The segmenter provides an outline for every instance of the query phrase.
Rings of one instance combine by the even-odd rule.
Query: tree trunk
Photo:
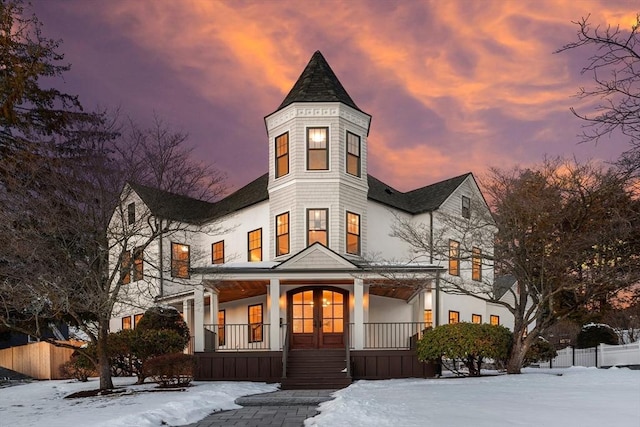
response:
[[[520,374],[522,367],[524,363],[525,357],[528,347],[525,343],[525,340],[521,339],[522,334],[514,330],[513,339],[513,344],[506,368],[508,374]]]
[[[97,349],[99,366],[98,365],[100,381],[100,390],[112,389],[114,388],[111,374],[111,369],[108,350],[108,328],[102,325],[99,326]]]

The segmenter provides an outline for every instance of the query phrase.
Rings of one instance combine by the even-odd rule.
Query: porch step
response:
[[[351,378],[348,377],[346,371],[347,363],[345,357],[345,352],[343,349],[333,350],[293,350],[289,352],[287,362],[287,377],[282,379],[281,385],[281,389],[327,389],[332,388],[336,389],[343,388],[351,384]]]

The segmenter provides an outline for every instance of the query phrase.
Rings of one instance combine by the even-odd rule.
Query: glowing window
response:
[[[460,244],[458,241],[450,240],[449,243],[449,274],[455,276],[459,276],[460,272],[459,268]]]
[[[360,137],[352,133],[347,132],[347,163],[346,167],[347,173],[355,176],[360,177],[361,173],[360,148]]]
[[[346,227],[347,231],[346,252],[350,254],[359,255],[360,253],[360,215],[351,212],[347,212],[346,222],[347,221]]]
[[[482,253],[480,248],[474,247],[472,250],[472,280],[477,281],[482,281]]]
[[[307,212],[307,218],[308,232],[307,241],[308,245],[319,242],[326,246],[328,245],[328,234],[327,223],[328,209],[309,209]]]
[[[249,332],[249,342],[259,342],[263,340],[263,308],[262,304],[257,304],[255,305],[250,305],[248,308]]]
[[[212,263],[215,264],[223,264],[224,262],[224,240],[220,241],[219,241],[212,244]]]
[[[478,324],[482,323],[482,316],[478,314],[472,314],[472,323],[474,323]]]
[[[190,260],[190,249],[189,245],[181,244],[171,242],[171,273],[172,277],[181,278],[189,278]]]
[[[459,316],[460,316],[458,311],[449,311],[449,323],[452,324],[459,323]]]
[[[328,128],[323,127],[321,128],[307,128],[307,170],[329,170],[328,133]]]
[[[289,173],[289,135],[290,134],[286,133],[275,138],[275,177],[278,178],[285,175]]]
[[[289,253],[289,212],[276,216],[276,256],[284,255]]]
[[[253,262],[257,262],[262,261],[262,229],[260,228],[252,231],[248,233],[248,261]]]

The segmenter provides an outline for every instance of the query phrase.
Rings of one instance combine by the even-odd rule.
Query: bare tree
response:
[[[435,262],[446,263],[450,257],[449,239],[454,238],[460,242],[457,257],[470,268],[479,255],[485,265],[495,264],[498,275],[512,275],[516,285],[504,288],[490,276],[478,281],[468,281],[452,275],[443,275],[441,280],[443,292],[470,296],[504,306],[514,316],[514,339],[507,369],[509,373],[519,373],[527,350],[539,336],[558,320],[568,316],[577,309],[607,298],[618,289],[632,285],[640,275],[640,262],[638,258],[640,205],[628,188],[626,178],[592,165],[553,160],[534,169],[494,170],[485,185],[485,190],[491,202],[492,214],[478,206],[468,220],[440,213],[441,231],[432,234],[424,227],[409,221],[396,221],[394,234],[410,244],[417,253],[430,254]],[[484,248],[481,253],[474,252],[474,247]]]
[[[630,149],[621,156],[620,164],[629,170],[636,171],[640,170],[640,18],[638,13],[634,24],[629,28],[592,26],[588,16],[574,22],[578,26],[577,40],[561,47],[556,53],[577,49],[587,49],[591,52],[587,59],[587,63],[580,72],[592,74],[595,85],[589,88],[581,87],[577,95],[580,99],[594,100],[596,104],[592,113],[579,112],[574,108],[570,109],[576,116],[586,122],[581,137],[583,141],[598,141],[602,137],[618,132],[629,138]]]

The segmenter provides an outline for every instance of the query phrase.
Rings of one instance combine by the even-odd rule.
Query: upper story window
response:
[[[275,177],[278,178],[285,175],[289,173],[289,134],[285,133],[275,138]]]
[[[127,284],[131,282],[131,251],[127,250],[122,254],[121,269],[122,284]]]
[[[131,316],[127,316],[122,318],[122,328],[123,330],[128,329],[132,329],[132,321]]]
[[[307,240],[307,244],[310,245],[316,242],[319,242],[328,247],[328,230],[327,223],[328,209],[309,209],[307,212],[307,227],[308,233]]]
[[[460,264],[460,242],[453,240],[449,240],[449,274],[455,276],[460,276],[459,262]]]
[[[472,323],[474,323],[478,324],[482,323],[482,315],[476,314],[472,314]]]
[[[222,264],[225,262],[224,259],[224,240],[220,241],[219,241],[212,244],[212,263],[215,264]]]
[[[144,251],[142,247],[134,248],[133,256],[134,254],[133,267],[133,281],[143,280],[144,274]]]
[[[135,328],[139,323],[143,316],[143,314],[142,313],[134,315],[133,320],[133,327]]]
[[[136,220],[135,203],[132,202],[127,205],[127,219],[128,225],[130,225],[134,224]]]
[[[359,177],[361,176],[360,143],[360,137],[350,132],[347,132],[347,163],[346,167],[347,173],[355,176]]]
[[[470,210],[470,198],[465,196],[462,196],[462,208],[461,212],[463,218],[469,219],[471,215]]]
[[[181,278],[189,278],[190,260],[190,249],[189,245],[182,244],[171,242],[171,273],[172,277]]]
[[[276,256],[284,255],[289,253],[289,212],[276,216]]]
[[[328,135],[328,127],[318,127],[316,128],[307,128],[307,170],[329,170]]]
[[[262,228],[248,232],[248,262],[255,262],[262,261]]]
[[[476,247],[472,247],[472,280],[477,281],[482,281],[482,254],[481,249]]]
[[[360,215],[351,212],[347,212],[346,220],[347,222],[346,226],[347,230],[346,243],[346,252],[350,254],[359,255],[360,253]]]

